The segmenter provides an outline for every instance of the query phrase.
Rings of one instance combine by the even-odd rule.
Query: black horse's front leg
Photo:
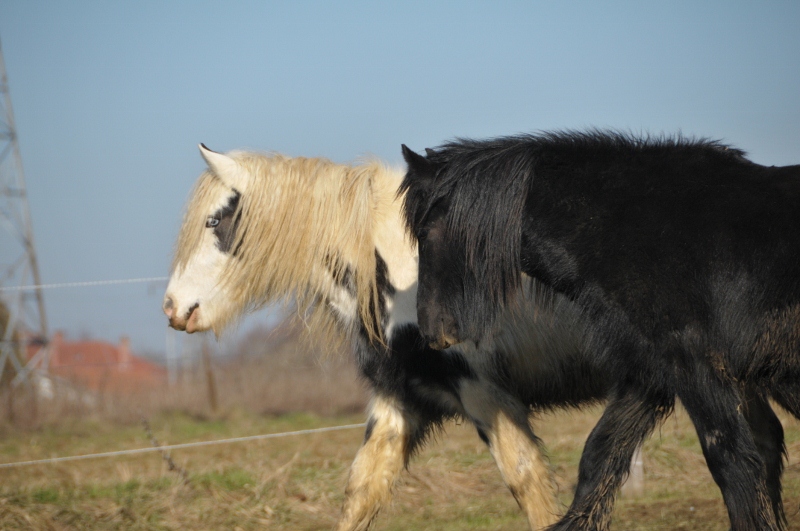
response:
[[[669,396],[659,397],[638,392],[634,389],[622,389],[611,398],[601,418],[589,436],[580,461],[578,484],[572,504],[562,519],[552,527],[550,531],[584,530],[605,530],[609,528],[616,493],[627,476],[632,456],[637,448],[661,420],[672,411],[674,400]]]

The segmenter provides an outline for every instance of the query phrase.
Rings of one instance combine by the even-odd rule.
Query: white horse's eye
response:
[[[217,226],[220,222],[220,219],[213,217],[208,217],[205,226],[208,228],[212,228]]]

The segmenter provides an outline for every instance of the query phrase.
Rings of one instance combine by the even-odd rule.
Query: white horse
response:
[[[427,348],[418,333],[416,314],[417,249],[405,231],[398,188],[404,173],[375,162],[358,165],[338,165],[327,160],[241,152],[216,153],[201,145],[199,149],[209,168],[200,177],[186,209],[163,307],[172,328],[189,332],[212,330],[217,334],[244,312],[291,297],[316,329],[344,333],[352,344],[357,366],[372,390],[365,439],[351,467],[338,530],[367,529],[382,506],[389,501],[393,484],[415,450],[447,419],[459,417],[471,421],[491,452],[508,487],[527,516],[532,529],[540,529],[558,520],[559,511],[551,471],[527,419],[530,409],[572,406],[604,398],[604,380],[583,354],[581,320],[569,301],[530,285],[533,295],[520,301],[501,323],[501,330],[490,343],[438,351]]]

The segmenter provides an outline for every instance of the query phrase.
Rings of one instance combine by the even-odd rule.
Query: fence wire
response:
[[[35,460],[6,463],[0,463],[0,469],[42,464],[52,464],[105,457],[132,455],[144,453],[197,447],[277,438],[345,430],[365,427],[367,423],[359,423],[346,425],[309,429],[295,431],[239,437],[209,441],[203,441],[170,445],[98,453],[50,458]]]
[[[146,277],[144,278],[138,278],[111,280],[77,282],[59,283],[34,285],[14,286],[0,286],[0,292],[9,291],[30,291],[40,289],[67,288],[74,287],[84,287],[105,285],[122,284],[153,282],[160,282],[169,280],[169,277]]]
[[[6,463],[0,463],[0,469],[6,469],[33,465],[52,464],[107,457],[124,456],[163,451],[252,441],[329,432],[360,428],[366,427],[366,423],[358,423],[345,425],[301,430],[286,432],[248,436],[208,441],[204,441],[105,452],[72,456],[66,456]],[[75,282],[15,286],[0,286],[0,292],[27,291],[42,289],[85,287],[120,284],[125,284],[168,281],[170,277],[145,277],[125,279]]]

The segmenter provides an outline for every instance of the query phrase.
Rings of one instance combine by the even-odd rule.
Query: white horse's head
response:
[[[200,178],[189,204],[179,238],[172,273],[163,303],[163,309],[169,320],[170,326],[190,333],[212,329],[218,332],[232,317],[242,313],[241,303],[230,296],[226,289],[225,274],[230,268],[237,252],[236,246],[241,245],[241,238],[237,237],[237,228],[241,216],[240,201],[242,194],[246,192],[249,178],[246,168],[230,156],[212,151],[200,144],[200,151],[209,168]]]
[[[241,314],[267,304],[290,300],[294,302],[299,314],[323,327],[335,326],[336,316],[325,308],[330,306],[346,308],[346,321],[380,322],[376,281],[376,245],[373,229],[377,222],[400,213],[394,201],[400,176],[377,162],[353,166],[338,164],[319,158],[292,157],[235,151],[226,154],[216,153],[201,145],[200,150],[209,168],[200,177],[189,201],[177,243],[171,278],[164,298],[163,309],[173,328],[192,332],[211,329],[218,334]],[[366,329],[371,338],[382,333],[369,323]]]

